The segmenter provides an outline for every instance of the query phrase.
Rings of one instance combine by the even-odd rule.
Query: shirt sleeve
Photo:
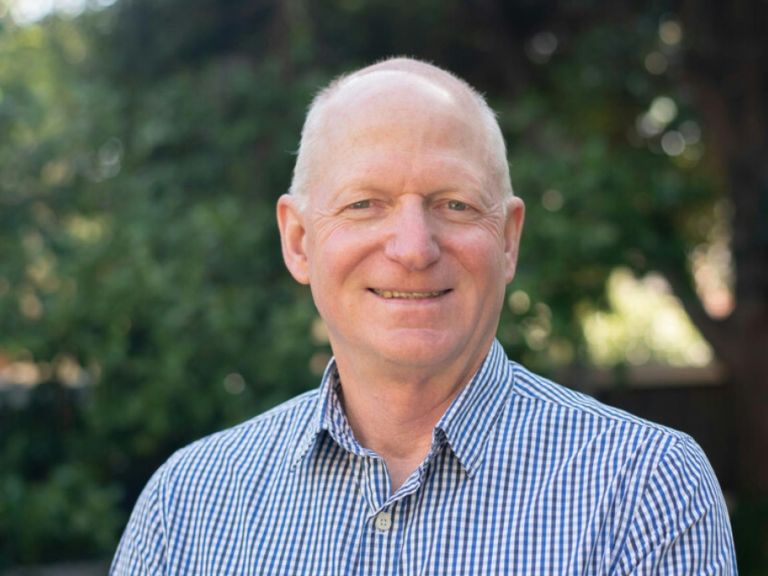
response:
[[[710,464],[700,447],[689,436],[682,436],[663,457],[649,480],[631,526],[628,540],[620,559],[617,574],[650,575],[737,575],[737,570],[731,528],[722,493]]]
[[[110,576],[156,576],[165,575],[166,535],[162,503],[162,478],[165,467],[161,467],[150,480],[138,499],[119,544],[109,572]]]

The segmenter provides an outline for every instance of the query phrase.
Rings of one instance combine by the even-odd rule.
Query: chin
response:
[[[394,364],[398,364],[415,368],[447,363],[455,359],[460,352],[460,347],[457,342],[440,334],[429,333],[425,334],[416,334],[411,333],[400,335],[379,346],[380,356]]]

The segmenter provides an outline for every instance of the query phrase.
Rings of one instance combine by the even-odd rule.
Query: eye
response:
[[[448,209],[455,211],[465,211],[469,209],[469,206],[465,203],[460,201],[454,200],[449,200],[447,204]]]
[[[371,201],[369,200],[360,200],[349,205],[348,208],[353,210],[357,210],[366,209],[371,207]]]

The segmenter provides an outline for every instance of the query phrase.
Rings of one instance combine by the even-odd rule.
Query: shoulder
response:
[[[174,552],[169,546],[183,544],[186,537],[215,524],[215,519],[236,502],[251,501],[264,485],[283,470],[296,441],[312,423],[317,410],[318,390],[295,397],[246,422],[203,438],[177,451],[156,471],[145,487],[134,508],[112,564],[110,574],[164,574]],[[203,527],[194,523],[201,520]]]
[[[717,483],[704,453],[695,441],[685,433],[639,417],[617,408],[606,405],[587,395],[555,383],[513,363],[514,381],[512,399],[508,416],[514,422],[513,429],[540,453],[551,451],[559,457],[579,462],[583,473],[598,469],[612,478],[633,483],[633,491],[651,486],[653,479],[664,473],[676,475],[676,484],[705,481]]]
[[[685,433],[639,417],[618,408],[607,405],[584,393],[566,387],[534,373],[518,364],[511,362],[514,376],[513,396],[530,410],[556,413],[560,419],[569,419],[574,423],[586,421],[600,428],[618,426],[625,430],[666,439],[675,443],[681,441],[692,441]]]
[[[167,528],[187,521],[190,510],[198,510],[201,515],[209,514],[213,509],[227,506],[261,489],[287,470],[292,456],[299,441],[316,422],[318,391],[313,390],[285,402],[243,423],[200,439],[177,451],[156,471],[146,486],[139,503],[146,500],[155,508]]]
[[[231,471],[241,465],[252,465],[264,458],[272,458],[285,452],[311,424],[317,411],[318,390],[312,390],[286,401],[251,419],[240,424],[202,438],[179,450],[171,456],[158,472],[163,480],[183,477],[192,473],[198,475],[207,468],[212,467],[218,468],[225,466]]]
[[[525,422],[525,430],[517,429],[533,448],[530,453],[561,461],[564,469],[576,462],[576,474],[571,467],[570,484],[582,480],[599,486],[607,517],[623,528],[616,560],[622,568],[621,573],[703,573],[716,566],[723,574],[736,574],[732,539],[727,510],[717,479],[702,449],[689,435],[604,404],[587,395],[567,388],[532,373],[512,362],[514,377],[510,419]],[[680,558],[690,558],[695,569],[682,572],[676,564]]]

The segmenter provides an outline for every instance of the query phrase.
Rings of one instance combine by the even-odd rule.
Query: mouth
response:
[[[408,291],[386,290],[370,288],[369,290],[378,296],[385,299],[404,299],[411,300],[430,299],[445,295],[451,291],[451,289],[431,291]]]

